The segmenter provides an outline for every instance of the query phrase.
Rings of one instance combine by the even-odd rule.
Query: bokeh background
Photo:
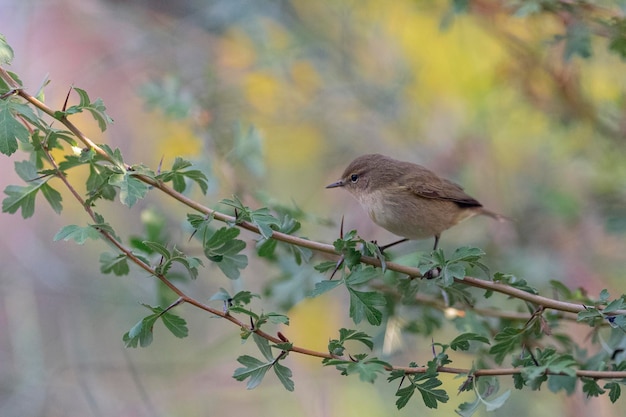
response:
[[[595,296],[606,287],[614,297],[624,292],[626,256],[626,136],[625,115],[626,65],[607,51],[606,39],[593,38],[591,59],[564,58],[564,20],[554,15],[514,16],[507,2],[472,1],[471,13],[453,14],[453,5],[464,2],[398,0],[394,1],[215,0],[209,1],[3,0],[0,4],[0,29],[16,53],[12,68],[33,93],[48,76],[47,104],[60,109],[71,84],[103,99],[115,122],[103,135],[89,117],[76,116],[75,121],[94,141],[121,148],[127,162],[169,166],[178,154],[195,161],[212,176],[205,204],[212,206],[235,193],[256,206],[271,202],[305,210],[302,234],[328,243],[337,237],[340,218],[345,214],[346,230],[357,228],[364,238],[386,242],[393,236],[374,226],[347,193],[323,188],[337,179],[347,163],[359,154],[377,152],[422,164],[460,183],[484,205],[515,219],[508,225],[477,218],[443,234],[442,247],[449,251],[462,244],[483,247],[491,269],[513,273],[544,290],[552,279]],[[309,416],[452,415],[454,407],[473,398],[455,394],[439,412],[426,409],[416,398],[402,411],[395,410],[394,387],[381,380],[371,386],[319,365],[317,360],[291,354],[286,363],[294,370],[295,393],[287,393],[271,374],[252,392],[231,377],[239,355],[256,352],[251,342],[242,346],[236,327],[185,306],[176,311],[189,322],[190,336],[180,341],[158,327],[154,343],[146,349],[125,349],[121,338],[147,311],[139,303],[158,304],[161,291],[153,279],[135,270],[127,277],[102,276],[97,261],[105,243],[52,242],[52,237],[64,225],[89,221],[66,193],[61,217],[41,203],[32,219],[0,214],[0,416],[206,416],[210,415]],[[300,345],[321,350],[345,321],[347,301],[335,292],[316,299],[303,299],[315,276],[277,277],[277,271],[254,262],[235,283],[213,269],[184,287],[205,301],[222,286],[230,291],[272,289],[292,321],[285,334]],[[492,415],[622,416],[626,403],[544,391],[514,392],[507,405]],[[101,210],[124,237],[142,233],[142,218],[166,222],[173,241],[186,242],[185,209],[154,192],[131,210],[108,203]],[[407,338],[404,342],[416,361],[424,363],[431,353],[428,341]],[[0,187],[21,183],[6,157],[0,166]],[[414,242],[398,250],[405,254],[430,248],[431,242]],[[573,326],[572,331],[583,345],[589,329]],[[453,394],[461,381],[443,375],[447,387]],[[503,387],[510,388],[510,379],[502,378]],[[253,245],[254,235],[241,235]]]

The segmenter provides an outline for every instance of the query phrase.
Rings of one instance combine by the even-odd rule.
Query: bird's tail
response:
[[[483,208],[481,207],[479,212],[478,213],[478,214],[487,216],[492,218],[500,222],[510,222],[514,221],[512,218],[499,214]]]

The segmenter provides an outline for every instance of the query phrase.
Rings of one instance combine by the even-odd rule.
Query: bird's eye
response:
[[[352,174],[350,178],[350,179],[352,183],[356,183],[358,181],[359,177],[360,176],[356,174]]]

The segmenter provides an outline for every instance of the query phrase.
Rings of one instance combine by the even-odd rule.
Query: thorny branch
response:
[[[178,296],[177,305],[185,303],[227,320],[240,328],[248,330],[273,343],[283,343],[285,338],[280,332],[274,336],[239,320],[227,311],[214,308],[199,301],[188,295],[150,265],[141,260],[107,231],[100,229],[99,231],[106,240],[140,268],[157,278]],[[495,292],[525,301],[546,309],[551,309],[567,313],[577,313],[585,310],[586,306],[579,304],[561,301],[529,293],[504,284],[470,277],[465,277],[455,281],[474,287]],[[55,111],[20,87],[10,76],[6,70],[0,67],[0,76],[12,89],[9,94],[2,95],[1,100],[17,94],[38,109],[59,121],[71,131],[85,147],[93,150],[109,162],[114,163],[105,151],[78,129],[66,116],[56,117]],[[153,187],[158,189],[188,207],[223,222],[235,223],[240,227],[256,234],[260,234],[258,227],[249,222],[236,222],[236,218],[204,206],[169,187],[157,180],[143,175],[135,175],[136,178]],[[342,255],[337,253],[332,245],[305,239],[275,231],[271,238],[281,242],[306,248],[338,258]],[[518,368],[479,369],[474,370],[441,366],[437,368],[437,372],[453,374],[470,375],[474,377],[512,375],[523,372]],[[64,175],[48,151],[44,149],[46,156],[56,172],[57,176],[64,184],[94,222],[98,222],[94,212]],[[576,370],[576,376],[600,379],[619,379],[626,378],[626,371],[606,371]],[[315,357],[333,359],[347,359],[327,352],[315,351],[294,345],[288,351]],[[420,269],[391,262],[386,262],[387,269],[413,277],[422,277]],[[424,373],[428,371],[428,367],[408,367],[392,366],[386,370],[401,370],[409,374]],[[360,262],[377,267],[381,267],[381,260],[371,257],[362,257]],[[617,315],[626,314],[626,311],[620,310],[611,313]],[[130,166],[126,164],[126,169],[131,170]]]

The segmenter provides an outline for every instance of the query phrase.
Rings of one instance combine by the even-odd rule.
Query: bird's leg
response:
[[[435,237],[434,248],[433,246],[433,251],[437,250],[438,245],[440,237],[440,234],[438,234],[433,237]]]
[[[434,268],[429,270],[424,274],[424,278],[429,279],[433,279],[438,277],[441,271],[441,268],[437,267]],[[438,242],[439,244],[440,234],[436,234],[438,235],[435,235],[435,241],[433,249],[433,252],[437,250]]]
[[[391,247],[409,240],[408,238],[404,238],[399,240],[383,246],[379,246],[381,253],[385,251],[387,249]]]

